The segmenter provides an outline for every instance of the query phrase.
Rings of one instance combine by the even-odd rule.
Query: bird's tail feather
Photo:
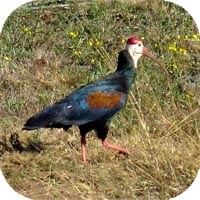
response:
[[[57,128],[61,128],[63,126],[60,124],[59,123],[61,119],[61,115],[63,118],[64,110],[62,105],[53,105],[48,107],[47,108],[40,112],[28,119],[23,128],[21,129],[24,130],[33,130],[46,127],[47,128],[53,127]]]

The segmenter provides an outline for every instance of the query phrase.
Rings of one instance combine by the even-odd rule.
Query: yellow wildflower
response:
[[[199,34],[193,34],[192,36],[195,40],[200,41]]]
[[[91,60],[92,65],[93,64],[95,63],[95,59],[93,57]]]
[[[12,61],[12,59],[10,57],[6,56],[4,56],[3,59],[8,62]]]
[[[181,36],[179,35],[177,35],[177,39],[181,39]]]
[[[102,42],[97,39],[96,39],[95,43],[97,46],[101,46],[102,44]]]
[[[32,33],[31,31],[28,27],[24,27],[23,29],[24,33],[28,34],[29,35],[33,34]]]
[[[187,54],[187,53],[186,49],[180,48],[179,47],[179,52],[183,54]]]
[[[177,70],[178,68],[177,64],[175,63],[172,64],[173,70]]]
[[[74,55],[81,56],[82,54],[82,52],[80,51],[74,51]]]
[[[172,42],[174,43],[172,44],[167,48],[172,51],[177,51],[176,44],[176,42]]]
[[[188,101],[190,101],[192,97],[190,94],[186,94],[185,96],[185,100]]]
[[[89,42],[88,40],[88,45],[91,46],[93,46],[93,42],[90,40]]]
[[[122,39],[121,42],[123,44],[125,44],[126,40],[124,39]]]
[[[177,48],[174,46],[169,46],[168,49],[172,51],[177,51]]]
[[[185,37],[186,41],[188,38],[188,36],[186,34]]]
[[[194,39],[198,39],[198,38],[197,34],[193,34],[192,36]]]
[[[72,31],[71,31],[67,33],[69,34],[68,35],[72,37],[72,38],[76,38],[78,35],[78,34]]]
[[[145,40],[145,37],[143,36],[142,35],[141,40]]]

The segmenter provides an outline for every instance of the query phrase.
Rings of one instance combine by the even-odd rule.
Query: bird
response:
[[[78,126],[80,133],[82,160],[85,165],[87,163],[86,152],[86,134],[93,130],[96,132],[97,137],[101,140],[102,144],[105,148],[110,149],[129,155],[128,149],[108,143],[107,139],[106,139],[111,121],[116,114],[124,107],[127,101],[128,95],[136,78],[137,66],[139,58],[143,55],[148,57],[155,61],[162,69],[168,77],[169,74],[167,70],[154,55],[153,56],[143,44],[142,40],[136,37],[130,37],[126,42],[124,49],[119,52],[118,56],[117,67],[115,71],[102,78],[96,80],[77,89],[62,99],[53,104],[48,106],[28,119],[21,130],[33,130],[41,128],[61,128],[67,131],[72,126]]]

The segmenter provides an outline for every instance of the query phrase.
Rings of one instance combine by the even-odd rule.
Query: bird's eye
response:
[[[139,48],[142,44],[140,43],[138,43]]]

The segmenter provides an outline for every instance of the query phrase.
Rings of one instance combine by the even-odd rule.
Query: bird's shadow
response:
[[[39,153],[43,151],[44,150],[44,146],[40,141],[34,142],[35,141],[31,141],[26,145],[25,145],[21,142],[17,133],[12,133],[9,138],[9,142],[5,140],[4,141],[0,141],[0,147],[1,147],[0,151],[0,155],[2,155],[6,152],[20,152],[18,153],[27,152],[32,152]]]

